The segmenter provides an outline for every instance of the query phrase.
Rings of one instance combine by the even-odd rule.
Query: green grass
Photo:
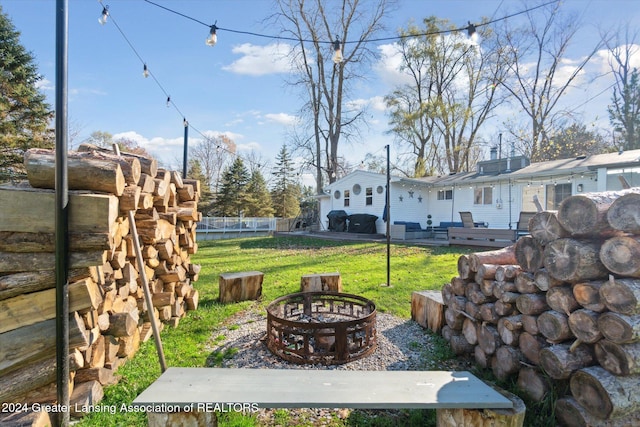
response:
[[[343,291],[363,296],[374,301],[379,311],[387,312],[406,319],[410,319],[411,293],[416,290],[439,289],[456,275],[458,256],[472,251],[458,248],[391,245],[390,287],[385,286],[387,278],[386,244],[366,242],[342,242],[303,237],[270,237],[199,242],[199,249],[191,261],[202,266],[199,279],[194,285],[199,291],[200,300],[198,309],[190,312],[180,322],[177,328],[166,328],[162,333],[162,342],[167,365],[173,367],[219,366],[224,359],[233,357],[234,348],[222,352],[209,350],[225,338],[214,334],[214,330],[224,324],[235,314],[247,309],[263,310],[270,301],[286,294],[299,291],[301,275],[326,272],[341,272]],[[118,384],[105,388],[105,397],[99,405],[116,409],[115,413],[92,413],[85,416],[77,426],[147,426],[145,414],[121,411],[122,405],[128,405],[161,374],[153,339],[142,344],[135,357],[120,368],[117,373],[121,378]],[[258,270],[264,272],[263,295],[259,302],[249,301],[225,305],[218,303],[218,275],[225,272]],[[331,426],[435,425],[434,411],[403,411],[391,417],[380,411],[352,411],[347,420],[331,419]],[[453,357],[446,342],[436,336],[436,351],[424,355],[424,369],[437,369],[440,361]],[[230,413],[219,416],[219,426],[250,426],[259,425],[253,417]],[[280,425],[287,426],[288,411],[278,411],[276,417]]]

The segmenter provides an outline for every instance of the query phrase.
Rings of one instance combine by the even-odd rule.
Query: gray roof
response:
[[[500,174],[481,174],[475,171],[452,174],[445,176],[434,176],[417,179],[424,183],[437,186],[460,185],[473,182],[487,182],[503,180],[506,178],[522,180],[539,177],[546,177],[556,175],[565,175],[587,173],[593,173],[599,168],[605,167],[610,168],[640,167],[640,150],[631,150],[629,151],[609,153],[565,159],[533,163],[521,169],[511,172],[504,172]]]

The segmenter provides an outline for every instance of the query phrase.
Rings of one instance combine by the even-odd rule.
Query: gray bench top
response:
[[[467,371],[454,372],[448,371],[361,371],[333,370],[281,369],[195,368],[169,368],[149,387],[134,400],[133,406],[171,405],[242,403],[255,404],[262,408],[356,408],[379,409],[412,408],[512,408],[514,403]]]

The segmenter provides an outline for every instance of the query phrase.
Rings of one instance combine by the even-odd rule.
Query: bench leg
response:
[[[437,427],[457,427],[462,426],[485,427],[501,426],[504,427],[522,427],[524,422],[526,407],[523,401],[516,395],[495,386],[491,386],[497,391],[513,402],[513,409],[468,409],[460,408],[436,409],[436,423]]]
[[[216,412],[195,412],[173,412],[169,413],[147,412],[148,422],[148,427],[164,427],[168,426],[195,427],[205,426],[210,427],[215,427],[218,425]]]

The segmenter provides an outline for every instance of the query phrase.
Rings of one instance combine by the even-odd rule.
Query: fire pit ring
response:
[[[272,353],[287,361],[299,364],[314,364],[333,365],[346,363],[369,355],[376,349],[376,307],[372,301],[356,295],[333,292],[301,292],[280,297],[267,306],[267,346]]]

